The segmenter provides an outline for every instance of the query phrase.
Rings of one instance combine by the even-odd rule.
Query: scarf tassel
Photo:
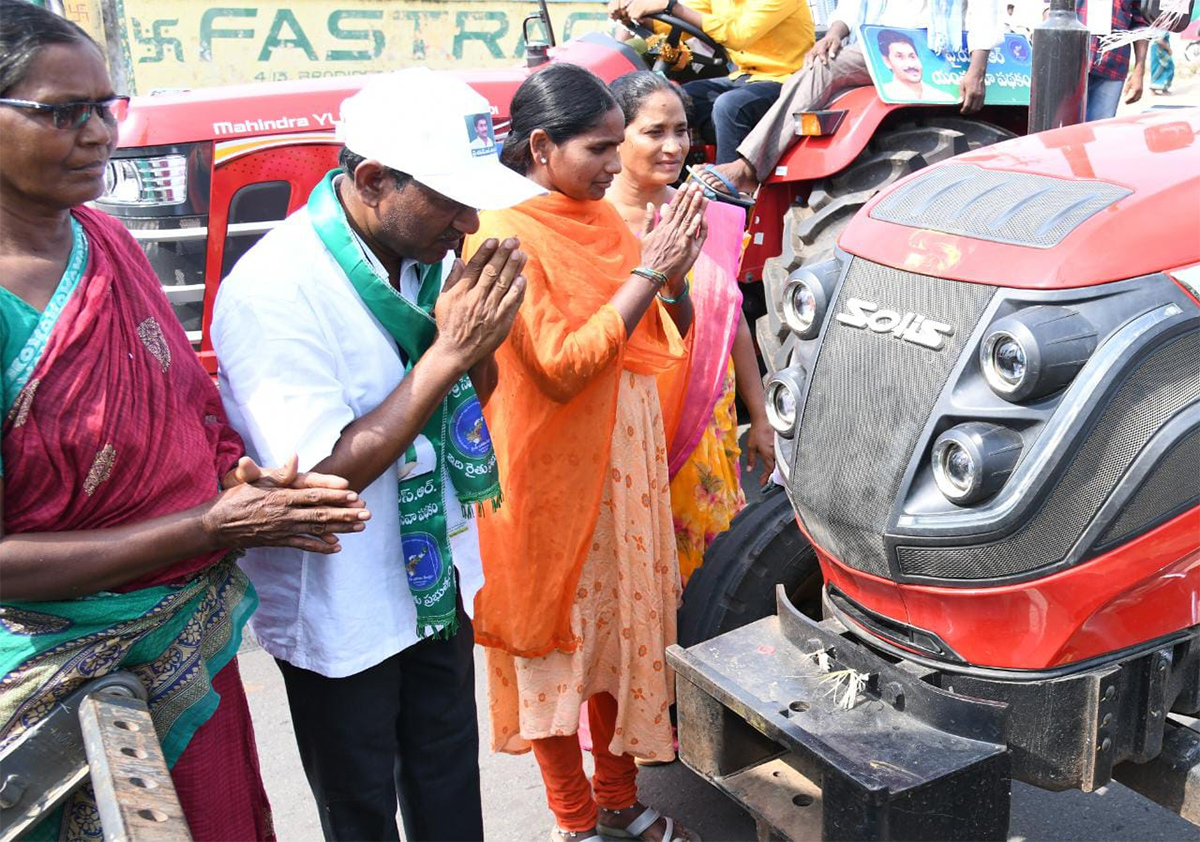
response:
[[[1143,40],[1150,41],[1155,40],[1167,32],[1172,30],[1181,16],[1176,13],[1164,13],[1148,27],[1144,27],[1132,30],[1115,30],[1106,36],[1100,36],[1098,44],[1098,52],[1103,53],[1122,48]]]
[[[496,512],[503,506],[503,491],[496,487],[481,499],[460,501],[462,516],[468,519],[485,517],[487,513],[487,505],[490,504],[491,512]]]
[[[428,619],[423,623],[418,623],[417,634],[418,638],[422,640],[431,638],[441,640],[450,640],[458,633],[459,625],[457,614],[450,616],[438,629],[438,621],[435,617],[431,623]]]

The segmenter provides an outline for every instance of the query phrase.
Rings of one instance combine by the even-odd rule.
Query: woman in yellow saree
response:
[[[740,481],[738,429],[735,395],[740,395],[751,419],[746,443],[748,464],[753,468],[761,459],[764,480],[774,469],[773,436],[765,415],[765,401],[748,325],[742,313],[736,274],[742,248],[745,211],[732,205],[713,202],[707,208],[708,237],[690,275],[695,324],[686,339],[689,366],[670,370],[659,378],[663,402],[677,407],[675,428],[667,430],[671,498],[681,576],[684,583],[702,563],[706,549],[746,504]],[[643,229],[648,203],[659,208],[670,201],[690,147],[684,96],[674,84],[651,72],[636,72],[620,77],[609,86],[626,116],[625,139],[620,148],[622,166],[606,196],[634,232]]]

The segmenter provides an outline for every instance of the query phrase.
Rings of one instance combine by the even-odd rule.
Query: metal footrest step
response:
[[[780,592],[778,614],[685,650],[673,646],[667,657],[677,674],[680,755],[684,763],[743,805],[757,820],[760,839],[807,840],[1006,840],[1010,799],[1009,756],[1004,743],[1004,705],[955,695],[921,681],[922,669],[906,661],[890,662],[854,640],[835,619],[818,624],[800,615]]]
[[[21,839],[90,778],[106,842],[187,842],[191,837],[145,698],[147,693],[133,673],[116,672],[90,682],[56,705],[41,720],[0,752],[0,842]]]

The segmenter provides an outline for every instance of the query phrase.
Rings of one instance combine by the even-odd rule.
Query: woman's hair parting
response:
[[[690,121],[691,111],[690,97],[679,87],[660,75],[651,71],[635,71],[620,76],[609,85],[609,89],[623,112],[626,126],[633,122],[646,100],[653,94],[664,91],[674,94],[680,101]]]
[[[558,63],[549,66],[533,74],[519,87],[512,100],[510,132],[504,143],[501,160],[507,167],[526,175],[532,162],[529,141],[533,131],[540,128],[558,145],[594,128],[617,103],[603,82],[588,70],[568,63]]]
[[[25,79],[31,65],[43,47],[53,44],[89,44],[100,49],[93,39],[75,23],[24,0],[0,0],[0,96],[6,95],[12,88]]]

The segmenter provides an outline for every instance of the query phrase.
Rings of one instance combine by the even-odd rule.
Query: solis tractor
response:
[[[1116,777],[1200,824],[1200,736],[1175,716],[1200,711],[1200,142],[1200,109],[1161,111],[1027,136],[955,157],[902,179],[866,203],[842,233],[833,257],[767,280],[767,298],[780,308],[760,324],[760,336],[776,341],[766,395],[788,502],[820,562],[822,621],[808,618],[780,586],[777,614],[669,655],[678,673],[681,757],[749,808],[772,839],[1005,839],[1011,778],[1049,789],[1094,790]]]

